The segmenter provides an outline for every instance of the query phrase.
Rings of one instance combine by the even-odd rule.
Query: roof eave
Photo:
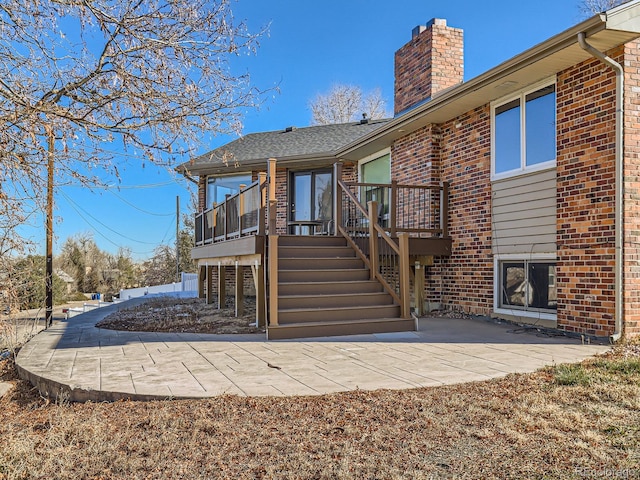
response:
[[[393,141],[429,124],[446,122],[437,113],[449,114],[450,119],[516,91],[526,86],[514,81],[514,86],[499,89],[498,86],[507,82],[510,77],[522,76],[529,79],[529,83],[539,80],[526,75],[527,71],[543,60],[566,56],[566,52],[570,50],[570,56],[577,64],[590,56],[577,45],[577,34],[584,32],[597,48],[610,49],[607,39],[598,38],[598,34],[607,31],[626,32],[630,35],[621,35],[619,39],[629,41],[640,36],[640,1],[635,1],[590,18],[575,26],[537,45],[468,81],[439,93],[432,99],[393,119],[382,127],[341,149],[337,154],[342,158],[354,160],[389,146]],[[461,100],[470,97],[479,91],[475,107]],[[550,67],[555,63],[549,60]]]
[[[194,164],[190,166],[188,161],[180,165],[175,169],[180,173],[197,176],[208,175],[221,175],[230,174],[236,172],[259,171],[267,171],[267,166],[268,158],[255,159],[247,160],[237,165],[211,164]],[[338,159],[336,152],[324,152],[304,155],[300,155],[276,158],[278,166],[297,167],[303,168],[307,166],[316,166],[319,164],[336,162]]]

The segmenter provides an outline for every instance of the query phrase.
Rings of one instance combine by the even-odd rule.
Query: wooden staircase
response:
[[[267,330],[268,339],[283,339],[324,336],[411,331],[416,329],[414,318],[402,319],[399,305],[395,305],[392,298],[377,280],[370,280],[370,273],[364,263],[342,237],[321,236],[280,236],[278,242],[278,325],[270,325]]]

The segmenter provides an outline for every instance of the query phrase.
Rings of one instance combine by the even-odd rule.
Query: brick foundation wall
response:
[[[225,292],[227,297],[235,297],[235,284],[236,282],[235,267],[225,267],[226,269],[225,277],[226,281],[226,287]],[[256,294],[252,271],[251,272],[251,267],[247,266],[244,269],[244,280],[243,287],[245,296],[255,296]],[[217,265],[212,269],[213,287],[214,296],[217,296],[217,290],[218,271]]]

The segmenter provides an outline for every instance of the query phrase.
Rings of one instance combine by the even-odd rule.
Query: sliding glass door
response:
[[[307,234],[328,233],[329,225],[332,218],[333,205],[332,200],[332,170],[316,170],[312,171],[293,172],[290,175],[290,185],[289,234]]]

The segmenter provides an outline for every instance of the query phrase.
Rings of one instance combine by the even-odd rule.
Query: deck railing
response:
[[[265,195],[267,183],[265,174],[260,174],[258,180],[247,186],[241,186],[240,192],[229,196],[222,202],[200,213],[195,215],[195,245],[200,246],[250,235],[264,233],[266,214],[266,206]]]
[[[385,184],[343,182],[340,165],[336,164],[334,175],[336,179],[334,194],[335,203],[334,218],[336,226],[336,233],[344,236],[362,259],[370,270],[372,279],[378,279],[401,307],[402,316],[408,319],[410,308],[410,288],[409,237],[447,237],[448,201],[448,183],[430,186],[417,186],[401,185],[396,182]]]
[[[421,185],[415,186],[398,184],[395,180],[389,184],[343,182],[343,188],[351,193],[363,207],[370,201],[376,201],[378,210],[374,213],[378,223],[390,236],[395,238],[399,232],[406,232],[412,237],[447,237],[448,197],[448,190],[449,186],[446,182],[440,185]],[[366,225],[355,207],[348,203],[337,206],[343,213],[344,226],[355,232],[368,232]],[[337,198],[338,204],[345,198],[344,193],[342,198]]]

